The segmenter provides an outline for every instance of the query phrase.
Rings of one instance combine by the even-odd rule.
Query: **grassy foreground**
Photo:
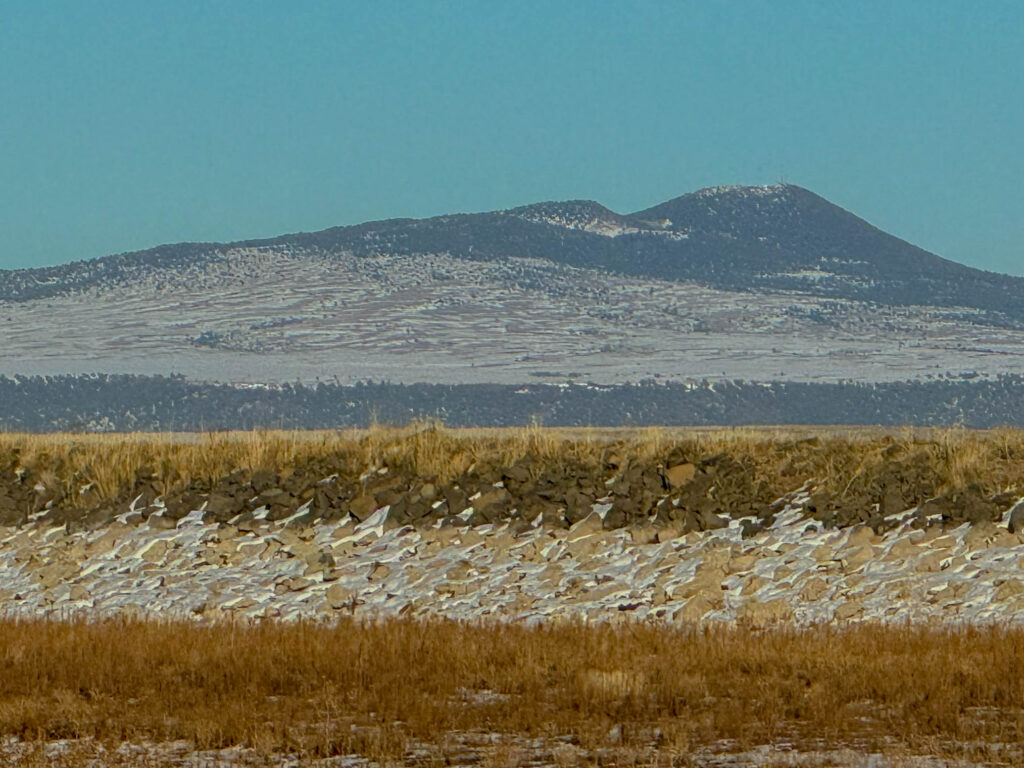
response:
[[[0,621],[0,737],[40,740],[92,738],[108,744],[188,739],[201,749],[246,744],[268,753],[284,751],[311,757],[354,752],[386,762],[402,761],[414,743],[429,744],[432,764],[444,765],[446,734],[470,731],[501,734],[506,745],[528,737],[568,737],[582,749],[615,748],[684,766],[691,748],[723,739],[735,739],[738,747],[788,739],[797,743],[856,744],[865,749],[922,751],[934,755],[964,754],[967,744],[1014,744],[1024,739],[1024,630],[993,627],[955,629],[865,626],[758,632],[736,628],[679,629],[648,625],[513,625],[394,621],[376,623],[219,625],[118,621],[67,623]]]

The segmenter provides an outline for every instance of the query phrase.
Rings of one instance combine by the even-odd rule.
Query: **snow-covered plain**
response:
[[[969,374],[1024,373],[1024,331],[987,326],[976,309],[892,307],[792,293],[759,294],[718,290],[691,283],[627,277],[540,260],[473,261],[445,255],[355,257],[266,247],[224,250],[220,260],[180,270],[153,270],[122,283],[67,296],[14,303],[0,301],[0,374],[124,373],[185,375],[196,380],[229,382],[360,381],[467,383],[515,383],[575,380],[609,384],[653,378],[664,380],[730,379],[808,381],[887,381]]]

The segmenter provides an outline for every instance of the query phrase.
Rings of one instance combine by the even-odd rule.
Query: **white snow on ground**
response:
[[[572,217],[556,214],[546,214],[539,212],[532,212],[519,216],[525,220],[537,223],[551,224],[569,229],[584,231],[608,237],[614,237],[626,234],[635,234],[641,232],[639,227],[621,224],[615,221],[591,217]]]
[[[786,190],[786,185],[782,184],[775,185],[760,185],[754,186],[732,185],[721,185],[704,188],[695,193],[698,198],[714,198],[726,193],[741,193],[745,196],[756,197],[780,197],[784,195]]]
[[[676,380],[892,381],[974,373],[1024,372],[1024,332],[975,324],[977,310],[925,307],[886,307],[793,294],[753,294],[715,290],[689,283],[630,278],[536,260],[474,262],[445,255],[354,257],[291,252],[267,247],[226,251],[224,262],[175,273],[154,273],[144,280],[112,289],[14,304],[0,302],[0,374],[124,373],[145,374],[180,373],[199,380],[243,383],[386,380],[398,383],[517,383],[573,380],[609,384],[653,378]]]
[[[298,514],[276,523],[264,519],[250,526],[204,524],[198,509],[174,523],[158,511],[146,523],[130,510],[106,528],[77,533],[39,523],[0,529],[0,613],[9,616],[95,617],[121,615],[219,619],[371,617],[404,615],[542,622],[572,617],[588,621],[739,622],[759,626],[871,621],[971,624],[1024,622],[1024,539],[995,524],[915,530],[905,524],[880,537],[865,527],[826,531],[800,513],[807,496],[797,493],[768,530],[744,540],[735,520],[724,530],[678,536],[646,527],[604,532],[599,524],[608,504],[596,502],[592,514],[568,531],[537,528],[515,535],[506,525],[423,530],[391,526],[384,506],[359,524],[352,520],[302,527]],[[705,768],[819,767],[841,765],[853,768],[972,768],[990,763],[909,755],[896,743],[892,758],[857,745],[779,741],[751,749],[727,741],[701,747],[688,755],[688,764]],[[114,750],[84,739],[55,741],[41,746],[49,760],[83,754],[96,764],[332,766],[379,768],[359,754],[306,763],[294,755],[268,756],[246,747],[201,752],[188,742],[124,744]],[[475,763],[490,764],[494,744],[538,757],[529,765],[625,764],[647,753],[609,750],[589,753],[570,743],[511,735],[452,732],[443,738]],[[40,746],[9,738],[0,741],[0,762],[13,764]],[[984,745],[1014,765],[1024,758],[1018,744]],[[407,762],[433,749],[412,740]]]
[[[157,513],[149,524],[117,522],[93,532],[67,533],[64,527],[0,528],[0,612],[16,616],[137,613],[187,617],[274,617],[286,620],[332,615],[343,609],[367,616],[412,615],[540,621],[572,616],[587,620],[638,619],[810,624],[831,621],[928,621],[971,623],[1024,622],[1024,540],[993,524],[916,531],[905,524],[880,537],[867,528],[825,530],[801,516],[799,496],[768,530],[744,540],[735,521],[728,529],[681,536],[663,530],[653,544],[654,528],[600,531],[600,504],[592,516],[569,531],[536,528],[515,536],[506,525],[423,530],[390,525],[384,508],[359,525],[351,520],[298,528],[294,522],[257,521],[253,530],[203,524],[196,513],[168,528]]]
[[[810,269],[783,273],[777,273],[781,277],[790,277],[814,281],[819,281],[832,278],[833,279],[840,277],[835,273],[822,270],[808,270]]]
[[[13,738],[0,739],[0,759],[6,765],[17,765],[35,751],[54,763],[77,758],[87,766],[174,766],[178,768],[240,768],[247,765],[265,768],[384,768],[381,764],[362,755],[350,754],[318,759],[305,758],[295,754],[270,754],[244,745],[218,750],[197,750],[190,741],[124,743],[112,749],[88,738],[76,740],[62,739],[40,745]],[[836,747],[798,747],[790,742],[781,741],[743,750],[730,741],[696,749],[686,755],[686,765],[695,768],[903,768],[984,768],[994,763],[906,754],[901,748],[896,758],[853,745]],[[642,765],[656,762],[659,754],[639,748],[604,748],[590,751],[574,746],[572,738],[543,739],[496,733],[451,732],[444,735],[445,746],[456,751],[461,765],[526,765],[538,768],[572,765]],[[438,760],[438,747],[409,738],[406,759],[397,764],[422,765],[430,759]],[[1012,761],[1021,756],[1019,745],[985,745],[992,751],[1009,760],[995,765],[1015,765]],[[509,762],[510,751],[522,762]]]

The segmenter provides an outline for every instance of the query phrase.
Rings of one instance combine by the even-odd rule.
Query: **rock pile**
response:
[[[677,448],[658,460],[618,455],[611,447],[597,463],[568,458],[553,463],[530,455],[505,465],[497,460],[479,461],[449,480],[424,475],[407,465],[364,467],[345,454],[326,455],[287,470],[233,471],[219,478],[183,483],[146,465],[135,469],[132,481],[112,494],[102,495],[96,483],[81,473],[62,486],[53,471],[22,466],[16,453],[0,456],[0,525],[49,524],[67,526],[69,530],[87,530],[106,524],[130,504],[143,522],[157,510],[164,520],[176,521],[199,509],[206,523],[225,523],[241,515],[239,522],[246,525],[256,515],[273,522],[300,514],[303,524],[330,523],[348,517],[358,522],[387,506],[389,523],[412,526],[510,524],[517,530],[537,523],[564,529],[582,520],[597,503],[610,505],[602,517],[605,530],[654,524],[682,533],[720,529],[739,519],[749,536],[770,524],[780,509],[777,499],[790,488],[771,487],[751,460],[726,454],[688,456]],[[816,488],[805,508],[808,517],[832,528],[868,524],[878,533],[888,528],[905,510],[914,509],[919,527],[939,518],[944,525],[998,520],[1018,494],[987,495],[975,484],[940,495],[938,473],[924,456],[889,457],[877,465],[860,470],[839,489],[811,479]]]

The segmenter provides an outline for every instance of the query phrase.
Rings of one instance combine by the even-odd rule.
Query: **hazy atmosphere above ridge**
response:
[[[19,2],[6,9],[0,37],[8,77],[0,80],[0,177],[1,270],[52,265],[182,241],[233,241],[382,219],[513,208],[540,200],[594,199],[616,211],[637,211],[697,188],[721,184],[795,182],[915,245],[971,267],[1024,275],[1024,102],[1012,97],[1024,73],[1018,50],[1024,31],[1024,10],[1018,3],[908,2],[857,5],[664,3],[606,5],[522,2],[500,7],[482,3],[305,4],[297,8],[261,3],[184,4],[156,9],[118,1],[99,6],[57,2],[44,7]]]

